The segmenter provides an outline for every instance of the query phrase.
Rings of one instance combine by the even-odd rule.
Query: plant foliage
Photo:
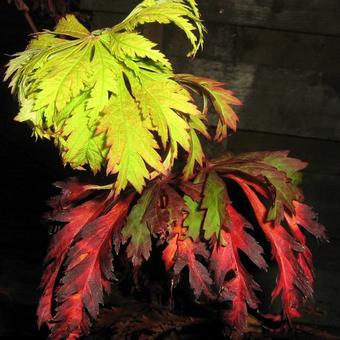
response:
[[[144,0],[122,22],[111,28],[90,32],[71,14],[61,19],[54,30],[40,33],[33,38],[25,51],[17,54],[9,63],[6,76],[21,105],[16,120],[30,123],[36,137],[52,139],[61,152],[64,163],[78,169],[89,168],[95,173],[102,169],[109,175],[115,175],[113,183],[103,187],[79,182],[75,178],[57,184],[63,191],[49,202],[52,211],[47,218],[64,225],[52,238],[45,263],[46,267],[41,283],[42,293],[38,309],[38,324],[48,324],[52,339],[75,339],[90,332],[92,321],[97,318],[104,294],[109,292],[114,275],[114,260],[123,255],[138,272],[150,258],[156,247],[161,250],[165,270],[178,279],[188,273],[189,283],[196,298],[230,303],[230,308],[224,309],[224,319],[236,336],[246,329],[248,311],[259,307],[258,293],[261,289],[243,261],[245,255],[258,269],[267,270],[263,247],[255,239],[254,228],[261,231],[269,243],[272,255],[279,268],[278,277],[272,296],[281,298],[284,317],[289,320],[300,315],[300,308],[313,293],[313,273],[311,253],[307,246],[305,231],[321,239],[326,239],[324,227],[318,223],[315,212],[303,202],[303,195],[298,186],[301,171],[307,164],[289,156],[287,151],[246,153],[238,155],[228,154],[216,159],[206,159],[199,135],[210,138],[206,125],[209,111],[213,111],[219,116],[214,140],[219,142],[226,138],[229,130],[236,130],[238,118],[232,107],[241,104],[221,82],[187,74],[175,74],[170,63],[154,44],[138,32],[137,27],[145,23],[175,24],[184,31],[193,48],[187,55],[192,57],[202,47],[204,30],[195,0]],[[252,223],[246,220],[237,204],[231,199],[233,186],[239,188],[252,213]],[[180,151],[186,154],[186,162],[172,169]],[[194,101],[201,96],[202,108]]]
[[[195,162],[201,165],[204,156],[197,132],[209,137],[204,122],[206,118],[206,106],[201,112],[195,103],[190,89],[199,90],[204,98],[210,97],[220,118],[218,129],[218,139],[224,138],[227,127],[236,128],[236,117],[229,105],[240,103],[229,91],[223,90],[221,83],[186,75],[175,75],[167,58],[155,48],[155,44],[135,30],[137,26],[144,23],[157,22],[164,24],[173,23],[183,30],[193,47],[188,55],[193,56],[202,45],[204,28],[199,17],[194,1],[174,0],[161,1],[145,0],[133,10],[127,18],[112,28],[89,32],[72,14],[62,18],[53,31],[44,31],[33,38],[25,51],[17,54],[8,67],[6,79],[11,78],[10,86],[18,98],[21,109],[15,120],[30,122],[37,137],[53,139],[60,151],[64,162],[75,168],[81,168],[88,165],[94,173],[104,168],[108,174],[118,174],[115,188],[117,196],[130,182],[139,193],[145,184],[145,179],[168,173],[178,155],[178,145],[190,154],[184,173],[187,177],[191,176]]]

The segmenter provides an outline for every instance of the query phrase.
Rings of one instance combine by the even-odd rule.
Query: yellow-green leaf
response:
[[[74,15],[68,14],[66,16],[60,19],[54,30],[54,32],[60,34],[70,36],[76,38],[82,38],[87,37],[90,33],[76,18]]]

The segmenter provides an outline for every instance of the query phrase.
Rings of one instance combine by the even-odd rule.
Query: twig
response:
[[[29,12],[29,8],[24,1],[25,0],[16,0],[15,2],[17,9],[21,11],[24,15],[24,16],[30,27],[33,33],[38,33],[38,30]]]

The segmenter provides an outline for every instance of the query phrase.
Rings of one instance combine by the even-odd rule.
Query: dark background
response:
[[[245,105],[238,110],[240,118],[240,131],[219,148],[219,152],[227,147],[235,152],[261,150],[290,149],[292,155],[311,163],[304,175],[303,183],[306,199],[319,212],[320,220],[328,229],[331,243],[319,244],[311,239],[316,271],[315,304],[319,312],[305,316],[304,322],[335,328],[340,326],[340,225],[340,61],[340,1],[334,0],[200,0],[199,5],[208,30],[204,50],[192,61],[184,57],[188,47],[182,34],[172,27],[150,27],[149,32],[169,56],[177,72],[188,72],[225,81]],[[0,151],[1,190],[0,215],[0,336],[9,335],[23,337],[31,336],[37,339],[45,335],[36,331],[34,314],[39,293],[37,289],[42,268],[41,264],[48,242],[47,226],[40,219],[46,208],[45,202],[54,191],[51,183],[66,176],[71,171],[62,167],[58,154],[49,143],[40,141],[36,142],[30,136],[29,128],[12,120],[17,111],[16,101],[12,99],[6,84],[1,84]],[[22,14],[4,0],[0,0],[1,72],[8,58],[4,54],[9,54],[22,50],[27,42],[28,26]],[[136,1],[107,0],[81,0],[81,10],[91,17],[92,29],[113,25],[132,9]]]

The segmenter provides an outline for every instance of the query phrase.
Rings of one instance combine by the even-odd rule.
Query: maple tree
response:
[[[91,170],[95,174],[105,169],[108,185],[82,183],[75,178],[58,183],[62,193],[50,200],[51,211],[47,219],[61,223],[63,227],[53,235],[47,255],[41,285],[42,293],[37,312],[39,325],[48,324],[52,339],[75,339],[90,332],[92,322],[98,317],[100,305],[104,303],[104,293],[110,293],[115,274],[116,259],[122,256],[131,262],[135,276],[152,256],[158,256],[154,249],[161,249],[165,269],[176,282],[188,272],[188,280],[196,298],[229,303],[229,308],[222,307],[224,320],[231,328],[233,334],[239,336],[246,328],[248,311],[259,307],[260,302],[258,294],[261,288],[247,268],[244,255],[259,269],[266,270],[268,266],[263,249],[252,230],[259,229],[270,244],[271,253],[278,266],[278,278],[272,297],[281,297],[284,321],[300,316],[300,308],[313,293],[313,273],[311,253],[307,245],[306,231],[320,239],[326,239],[325,227],[318,223],[316,213],[303,202],[303,195],[299,186],[300,172],[308,164],[288,156],[288,151],[256,152],[234,155],[230,153],[215,159],[207,159],[201,138],[211,139],[207,126],[208,112],[214,112],[218,117],[214,140],[219,143],[226,138],[229,130],[236,131],[238,118],[232,107],[242,104],[221,82],[188,74],[175,74],[170,62],[155,44],[138,32],[137,27],[142,24],[154,22],[177,25],[185,34],[192,46],[187,56],[194,56],[203,44],[204,29],[195,0],[144,0],[120,23],[113,27],[89,32],[72,14],[63,17],[52,32],[48,30],[35,35],[24,52],[17,53],[9,63],[6,76],[20,104],[20,111],[15,119],[30,124],[36,137],[52,140],[60,152],[64,163],[76,169]],[[231,197],[233,185],[239,187],[249,204],[251,224]],[[178,160],[179,154],[187,155],[184,164]]]

